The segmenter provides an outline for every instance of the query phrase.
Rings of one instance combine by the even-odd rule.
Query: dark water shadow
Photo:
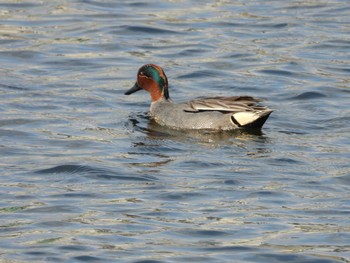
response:
[[[0,89],[10,90],[19,91],[25,91],[29,90],[28,88],[11,85],[3,84],[0,83]]]
[[[343,262],[332,259],[322,258],[316,256],[312,256],[297,254],[283,254],[277,253],[279,254],[271,253],[263,253],[259,254],[253,254],[252,256],[248,257],[249,261],[256,262],[271,262],[275,263],[286,262],[290,262],[311,263],[328,263]]]
[[[149,175],[131,176],[115,170],[102,169],[84,165],[65,164],[63,165],[55,166],[51,168],[38,170],[35,172],[38,174],[48,174],[46,175],[54,174],[69,174],[74,175],[79,174],[86,177],[91,179],[102,180],[115,180],[138,181],[142,181],[140,182],[149,181],[153,181],[158,180],[154,177]]]
[[[327,97],[328,96],[320,92],[312,91],[307,91],[295,96],[290,98],[290,100],[307,100],[323,98]]]

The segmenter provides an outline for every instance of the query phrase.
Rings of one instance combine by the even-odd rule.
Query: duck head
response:
[[[168,85],[168,81],[166,76],[162,68],[154,64],[146,64],[139,69],[137,74],[137,78],[136,82],[132,88],[125,92],[125,95],[129,95],[143,89],[149,92],[151,96],[152,102],[157,101],[163,98],[169,99]]]

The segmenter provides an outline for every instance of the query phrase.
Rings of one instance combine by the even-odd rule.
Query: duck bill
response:
[[[133,87],[124,93],[126,95],[130,95],[142,89],[137,83],[138,82],[136,82]]]

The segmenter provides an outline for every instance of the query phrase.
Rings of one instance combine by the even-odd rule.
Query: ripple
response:
[[[130,176],[119,173],[121,172],[112,171],[105,169],[96,168],[88,166],[80,165],[60,165],[51,168],[39,170],[35,173],[42,174],[57,174],[61,173],[72,174],[80,174],[89,178],[99,180],[103,179],[106,180],[117,180],[138,181],[153,181],[157,179],[152,176],[144,175],[146,176]]]
[[[80,192],[76,193],[70,193],[58,194],[50,195],[51,198],[98,198],[99,196],[97,194],[93,193],[87,193]]]
[[[213,238],[225,236],[229,236],[231,234],[225,231],[215,230],[199,230],[189,229],[185,229],[183,230],[176,231],[176,234],[180,234],[180,235],[192,237],[207,238]]]
[[[320,92],[310,91],[308,92],[304,92],[296,96],[291,98],[293,100],[306,100],[322,98],[328,97],[326,95]]]
[[[330,71],[333,71],[338,73],[343,74],[348,76],[350,72],[350,67],[326,67],[324,68]]]
[[[191,200],[205,196],[204,194],[200,193],[179,192],[170,192],[168,193],[164,193],[159,195],[159,198],[166,200],[179,201]]]
[[[301,77],[299,73],[294,72],[285,70],[277,70],[269,69],[265,69],[263,70],[259,70],[258,72],[269,75],[274,75],[288,77]]]
[[[251,256],[246,259],[252,260],[255,262],[291,262],[310,263],[328,263],[343,262],[338,260],[330,259],[326,259],[314,256],[299,255],[293,254],[276,254],[262,253],[264,254],[259,254],[252,256]]]
[[[42,52],[30,51],[18,51],[14,52],[10,51],[0,51],[1,56],[6,56],[10,58],[14,58],[12,57],[23,59],[36,59],[44,54],[40,53]]]
[[[0,120],[0,127],[3,126],[11,126],[24,125],[26,124],[38,122],[40,120],[28,119],[17,118],[15,119],[10,119],[4,120]]]
[[[40,7],[41,5],[40,3],[26,2],[16,3],[12,3],[8,2],[10,3],[0,3],[0,7],[1,7],[6,10],[6,9],[10,9],[11,10],[16,9],[31,8]]]
[[[204,49],[187,49],[179,51],[178,51],[162,54],[161,57],[168,58],[170,58],[176,56],[189,56],[193,57],[198,56],[202,56],[204,52],[205,53],[209,52],[208,50]]]
[[[36,173],[43,174],[48,174],[67,173],[71,174],[80,173],[86,173],[93,172],[91,173],[99,172],[103,172],[103,170],[97,170],[97,169],[86,166],[78,165],[60,165],[54,167],[40,170],[36,171]]]
[[[88,255],[81,255],[83,256],[79,256],[73,257],[73,259],[78,261],[85,262],[101,262],[106,261],[102,258],[96,257]]]
[[[29,88],[14,86],[12,85],[0,84],[0,87],[6,89],[20,91],[25,91],[29,90]]]
[[[72,224],[68,222],[58,221],[44,221],[46,222],[41,222],[36,224],[36,226],[41,227],[51,228],[60,227],[67,227],[71,225]]]
[[[163,263],[164,261],[155,260],[149,259],[145,259],[147,260],[138,260],[133,263]]]
[[[272,164],[276,166],[285,166],[296,165],[300,165],[305,164],[305,163],[299,160],[294,159],[290,158],[276,158],[276,159],[271,161]]]
[[[282,29],[287,27],[291,27],[292,23],[259,23],[255,24],[239,24],[240,27],[260,28],[267,28],[278,29]]]
[[[201,70],[197,71],[181,75],[178,76],[179,79],[191,79],[207,77],[212,77],[225,76],[225,73],[221,71],[209,70]]]
[[[32,134],[31,134],[27,132],[20,131],[7,129],[0,129],[0,136],[7,137],[14,137],[12,136],[21,137],[32,137]]]
[[[32,208],[28,208],[23,211],[26,213],[42,213],[46,214],[55,213],[68,213],[70,214],[79,213],[80,209],[79,208],[75,206],[65,205],[57,205],[53,206],[48,206]]]
[[[346,175],[338,177],[335,179],[346,185],[349,185],[350,187],[350,174],[348,175]]]
[[[61,246],[57,248],[64,251],[90,251],[91,248],[87,246],[79,245],[64,245],[66,246]]]
[[[125,33],[129,32],[147,34],[180,34],[180,32],[167,29],[163,29],[158,27],[154,27],[138,26],[123,26],[119,28]]]
[[[250,252],[250,253],[258,251],[259,249],[253,247],[241,246],[224,246],[220,247],[211,247],[203,248],[203,250],[211,252],[246,252]]]

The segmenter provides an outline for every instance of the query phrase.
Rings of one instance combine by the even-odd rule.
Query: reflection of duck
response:
[[[152,101],[150,109],[150,115],[156,122],[162,125],[177,129],[188,129],[195,130],[204,129],[220,131],[221,130],[231,130],[239,128],[261,128],[271,113],[273,111],[265,107],[255,105],[261,100],[248,96],[214,97],[200,98],[184,103],[175,103],[169,98],[168,85],[168,80],[162,68],[153,64],[147,64],[140,68],[137,75],[137,80],[134,86],[124,94],[129,95],[139,90],[144,89],[150,93]]]

